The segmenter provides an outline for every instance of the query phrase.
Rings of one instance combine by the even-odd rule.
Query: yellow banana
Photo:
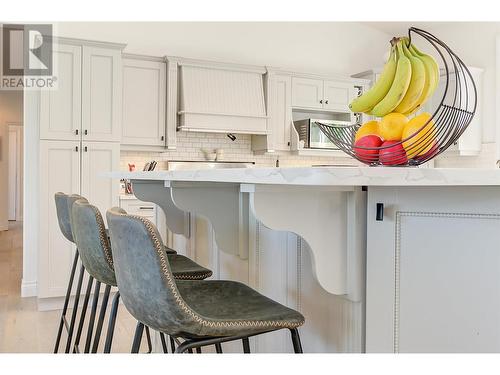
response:
[[[406,113],[407,115],[412,113],[419,109],[427,100],[428,98],[432,96],[439,83],[440,73],[439,67],[437,63],[432,56],[420,52],[413,44],[409,46],[409,50],[414,56],[419,58],[423,63],[425,68],[426,74],[426,81],[423,92],[418,100],[416,105],[407,112]]]
[[[409,86],[403,99],[394,110],[394,112],[402,113],[406,113],[416,107],[421,96],[426,82],[426,74],[423,62],[418,58],[413,56],[407,48],[408,39],[403,37],[401,43],[404,54],[410,61],[411,65],[411,78]]]
[[[396,73],[392,84],[387,94],[372,110],[372,114],[378,117],[382,117],[391,112],[398,106],[403,99],[406,93],[410,83],[412,73],[410,60],[405,56],[402,47],[400,40],[397,44],[397,64]]]
[[[395,47],[392,47],[390,56],[384,67],[384,68],[379,78],[372,88],[359,97],[355,98],[349,105],[350,109],[354,112],[362,112],[367,113],[380,101],[385,97],[391,87],[396,71],[397,64],[396,61],[396,54]]]

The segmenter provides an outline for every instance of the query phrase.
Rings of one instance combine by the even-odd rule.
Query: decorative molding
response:
[[[163,57],[146,55],[137,54],[129,53],[122,53],[122,58],[127,59],[133,59],[140,60],[145,61],[143,60],[149,61],[163,63],[165,63],[165,59]]]
[[[119,43],[99,41],[83,39],[63,37],[54,36],[52,37],[47,37],[56,43],[63,44],[67,44],[79,46],[89,46],[102,48],[123,50],[128,44],[123,43]]]
[[[395,223],[396,227],[395,236],[394,273],[394,302],[393,341],[393,349],[394,353],[399,353],[399,327],[400,323],[399,319],[400,305],[400,276],[401,238],[402,234],[401,221],[401,217],[423,217],[446,218],[450,218],[454,219],[458,218],[465,219],[485,219],[500,220],[500,214],[482,214],[460,213],[434,212],[402,211],[397,211]]]

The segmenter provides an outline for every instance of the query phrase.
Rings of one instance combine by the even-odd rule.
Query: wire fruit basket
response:
[[[439,70],[444,90],[438,105],[434,111],[416,132],[398,141],[392,142],[388,146],[383,144],[379,147],[366,147],[359,145],[355,145],[355,136],[361,124],[357,123],[352,125],[334,126],[321,123],[316,123],[322,132],[342,151],[365,164],[372,166],[384,165],[403,166],[415,166],[425,163],[443,152],[457,141],[472,121],[477,105],[477,93],[475,84],[471,74],[463,62],[445,43],[426,31],[412,27],[408,30],[407,47],[411,45],[412,37],[417,35],[431,45],[437,52],[444,68]],[[391,163],[382,163],[379,157],[383,153],[385,160],[391,160]]]

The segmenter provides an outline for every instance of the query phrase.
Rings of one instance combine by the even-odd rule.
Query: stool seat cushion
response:
[[[167,255],[174,278],[178,280],[203,280],[211,276],[212,276],[212,271],[208,269],[201,266],[187,257],[181,255],[169,253],[167,249]]]
[[[178,290],[186,303],[198,316],[198,320],[203,320],[201,332],[197,332],[197,336],[220,336],[243,335],[284,328],[295,328],[303,325],[305,320],[302,314],[264,296],[253,289],[239,282],[214,280],[190,282],[180,280],[176,282]]]

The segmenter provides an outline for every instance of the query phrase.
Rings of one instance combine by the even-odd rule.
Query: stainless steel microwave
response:
[[[299,137],[299,141],[304,142],[304,148],[317,149],[329,149],[336,150],[338,149],[320,129],[317,124],[317,122],[329,125],[333,125],[344,126],[352,124],[346,121],[333,120],[313,119],[305,119],[303,120],[294,121],[294,125],[298,133]]]

